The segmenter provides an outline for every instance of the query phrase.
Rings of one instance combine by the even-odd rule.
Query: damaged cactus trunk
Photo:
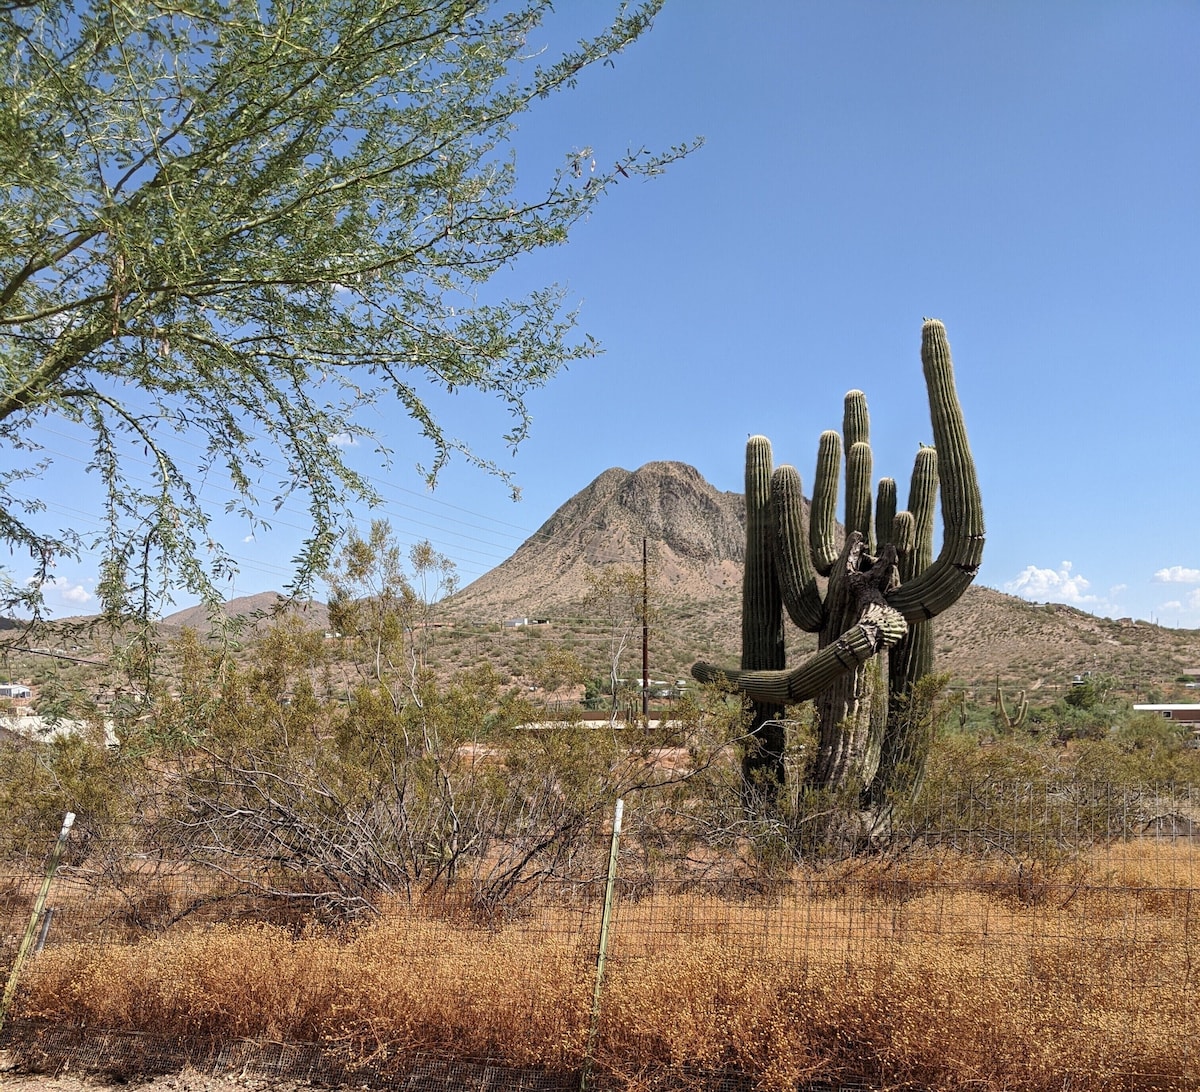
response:
[[[765,437],[752,437],[747,446],[747,543],[743,601],[743,651],[740,671],[698,662],[692,669],[696,679],[733,686],[752,703],[754,717],[744,770],[746,776],[783,782],[781,711],[788,705],[813,701],[819,748],[809,767],[810,788],[857,792],[863,801],[878,808],[888,796],[912,791],[918,783],[929,738],[904,711],[918,681],[934,668],[931,619],[958,600],[977,573],[985,540],[981,496],[955,385],[946,331],[940,322],[928,319],[923,326],[921,354],[935,445],[918,450],[906,509],[898,512],[895,480],[882,478],[873,504],[869,418],[864,394],[854,390],[846,396],[842,431],[821,434],[810,511],[805,519],[801,478],[793,466],[772,467],[771,445]],[[783,611],[801,629],[818,634],[818,651],[790,670],[783,661]],[[836,511],[843,452],[845,456],[844,537],[838,535]],[[939,490],[944,540],[936,559],[932,549],[934,516]]]
[[[828,618],[820,634],[818,648],[830,645],[849,629],[864,622],[872,612],[881,616],[875,641],[879,653],[834,680],[814,698],[819,750],[810,777],[817,786],[840,788],[850,784],[869,785],[878,769],[888,713],[887,688],[887,659],[891,642],[905,633],[904,620],[888,614],[884,594],[894,579],[896,552],[888,546],[877,558],[867,553],[866,544],[853,535],[848,540],[848,546],[830,574],[826,601]]]

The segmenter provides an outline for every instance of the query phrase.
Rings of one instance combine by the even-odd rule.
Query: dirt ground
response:
[[[23,1073],[15,1070],[5,1051],[0,1051],[0,1092],[230,1092],[308,1092],[310,1086],[301,1083],[250,1078],[218,1077],[191,1070],[185,1070],[175,1074],[154,1077],[143,1082],[135,1080],[123,1083],[112,1082],[85,1074],[75,1075],[64,1073],[56,1075]]]

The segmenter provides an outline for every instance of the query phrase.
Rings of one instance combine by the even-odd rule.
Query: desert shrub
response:
[[[76,813],[75,832],[68,850],[73,859],[86,852],[89,836],[126,824],[140,812],[150,777],[141,763],[82,735],[59,735],[46,742],[0,741],[0,825],[0,859],[30,856],[40,859],[49,850],[67,812]]]

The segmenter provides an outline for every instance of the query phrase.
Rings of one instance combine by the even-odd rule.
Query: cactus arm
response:
[[[895,548],[897,555],[897,563],[898,571],[902,580],[906,565],[906,561],[913,555],[916,522],[911,512],[907,511],[899,511],[893,517],[891,523],[890,540],[889,544]]]
[[[922,573],[888,593],[886,601],[910,622],[919,622],[936,615],[954,603],[973,580],[981,563],[985,535],[982,506],[977,476],[954,383],[952,360],[944,326],[937,320],[927,320],[923,326],[921,356],[928,391],[940,482],[944,543],[936,560]]]
[[[848,447],[846,461],[845,529],[847,534],[858,531],[870,551],[874,549],[872,522],[871,488],[873,465],[872,452],[869,443],[859,441]]]
[[[885,477],[878,481],[875,512],[876,539],[880,546],[896,542],[893,536],[893,522],[897,512],[897,493],[895,479]]]
[[[770,441],[764,436],[752,436],[746,446],[745,488],[747,541],[743,581],[742,669],[779,669],[786,663],[781,601],[772,554],[773,531],[770,506],[770,493],[773,455]]]
[[[1028,712],[1028,703],[1025,690],[1021,690],[1018,695],[1017,702],[1014,713],[1010,714],[1005,702],[998,675],[997,676],[995,697],[999,715],[1008,730],[1012,731],[1023,726]]]
[[[803,525],[802,480],[794,467],[785,465],[775,469],[771,483],[771,510],[774,532],[776,570],[784,605],[791,620],[800,628],[808,632],[819,632],[825,623],[822,595],[818,586]]]
[[[757,702],[782,705],[811,699],[825,690],[832,682],[849,673],[901,639],[909,631],[904,617],[885,603],[883,591],[892,578],[896,559],[894,549],[887,547],[869,570],[859,573],[857,566],[864,553],[864,543],[856,533],[847,538],[839,564],[845,566],[848,583],[859,604],[858,621],[838,637],[795,668],[788,670],[730,670],[703,662],[693,665],[692,674],[698,681],[732,686]]]
[[[932,672],[934,659],[934,634],[932,620],[911,623],[907,636],[892,648],[889,655],[889,691],[893,700],[901,698],[908,694],[919,679]],[[901,555],[901,573],[910,563],[915,549],[910,552],[908,557]]]
[[[774,557],[774,532],[770,500],[773,457],[770,441],[764,436],[754,436],[747,442],[745,472],[746,525],[746,554],[743,581],[742,668],[749,670],[782,670],[786,662],[782,601]],[[753,700],[746,747],[742,757],[743,779],[747,785],[777,786],[783,783],[785,772],[783,757],[785,741],[781,717],[784,709],[778,702]]]
[[[869,415],[865,393],[858,389],[847,392],[844,399],[843,436],[846,450],[849,451],[856,442],[869,443]]]
[[[814,567],[819,575],[828,576],[839,556],[836,529],[836,507],[842,454],[841,437],[836,431],[826,430],[820,437],[810,512],[810,542]]]
[[[910,484],[908,511],[912,513],[915,521],[914,551],[912,555],[908,573],[901,564],[901,580],[911,579],[923,572],[933,563],[933,535],[938,485],[938,465],[936,448],[922,447],[917,452]]]
[[[692,674],[698,681],[725,685],[738,690],[757,702],[784,705],[810,700],[824,691],[832,682],[870,660],[906,632],[906,624],[898,613],[884,607],[879,610],[888,614],[888,618],[867,616],[858,624],[794,669],[783,671],[735,671],[702,662],[693,665]]]
[[[860,390],[851,390],[845,394],[843,420],[843,441],[846,457],[845,529],[847,534],[857,530],[862,536],[869,552],[874,550],[874,545],[871,518],[871,487],[873,467],[872,453],[869,444],[869,415],[865,393]]]
[[[938,482],[936,448],[922,447],[916,455],[909,491],[909,517],[912,521],[912,540],[908,549],[898,547],[900,583],[912,580],[929,568],[933,559],[933,532]],[[891,650],[889,661],[889,689],[893,698],[899,698],[909,693],[921,677],[932,672],[934,660],[934,635],[932,621],[913,622],[909,635]]]

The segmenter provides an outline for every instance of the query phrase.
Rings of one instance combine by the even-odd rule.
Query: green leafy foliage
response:
[[[649,28],[661,0],[619,7],[611,22],[561,55],[534,62],[552,5],[545,0],[516,3],[385,0],[197,0],[184,6],[144,0],[118,5],[82,0],[0,6],[0,43],[7,61],[0,122],[0,444],[26,460],[0,479],[0,537],[32,556],[39,581],[7,583],[4,598],[34,611],[54,560],[91,544],[46,524],[26,483],[44,470],[37,429],[55,419],[91,437],[93,470],[104,498],[101,598],[110,615],[146,618],[173,583],[211,599],[234,563],[213,535],[203,482],[232,489],[229,507],[255,522],[296,492],[306,497],[313,530],[296,559],[300,587],[328,563],[349,499],[375,499],[370,483],[342,459],[339,441],[371,438],[368,408],[400,409],[430,444],[429,480],[453,453],[507,476],[442,427],[430,395],[472,389],[497,398],[513,417],[504,441],[515,447],[529,430],[525,396],[597,346],[573,335],[574,317],[553,285],[508,299],[482,288],[524,253],[560,244],[619,179],[656,173],[687,150],[622,149],[600,169],[579,149],[545,177],[521,185],[508,144],[520,116],[540,99],[572,86],[582,69],[613,58]],[[188,449],[199,449],[199,470],[180,461]]]

